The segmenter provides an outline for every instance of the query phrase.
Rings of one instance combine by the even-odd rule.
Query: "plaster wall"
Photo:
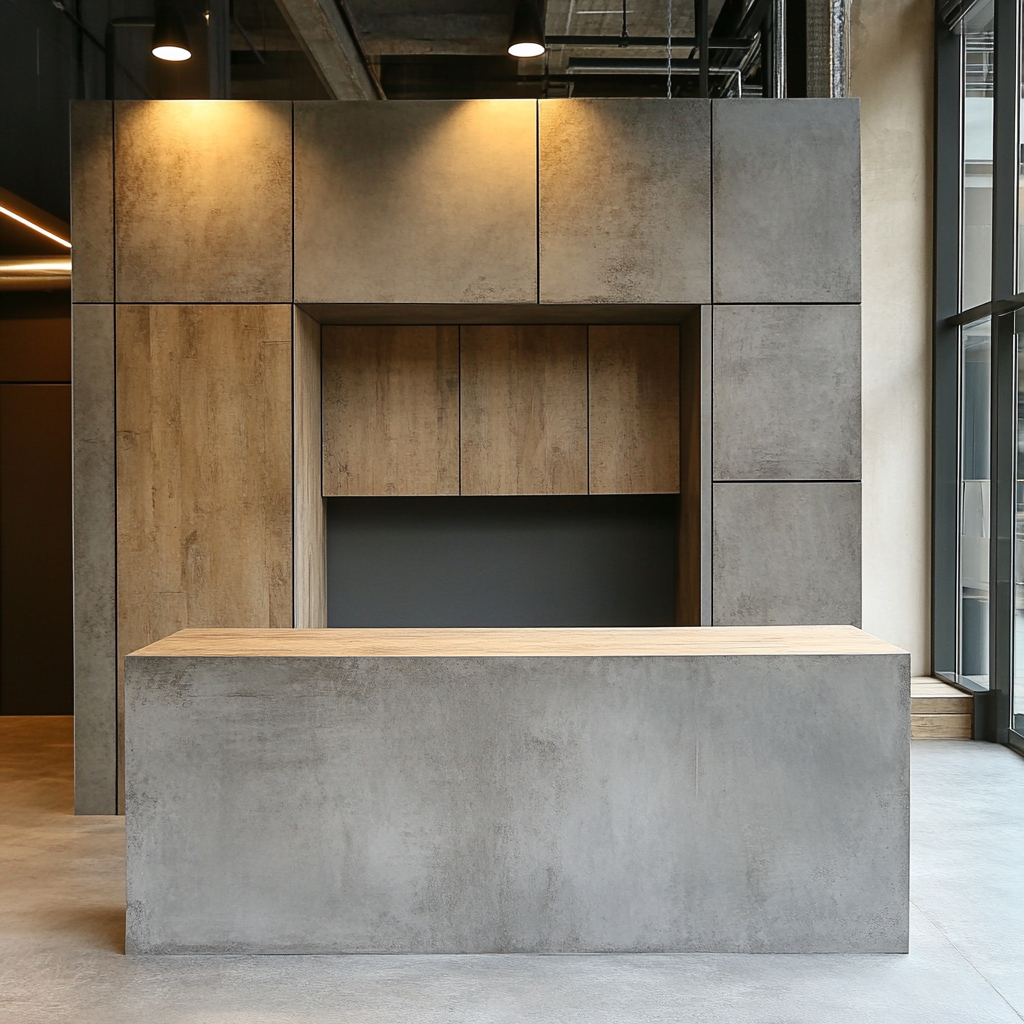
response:
[[[862,318],[863,628],[911,652],[913,674],[930,673],[930,563],[932,162],[934,5],[926,0],[857,0],[853,7],[851,93],[861,99],[863,261],[862,266]]]

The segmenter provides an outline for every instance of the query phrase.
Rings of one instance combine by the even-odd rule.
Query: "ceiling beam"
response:
[[[366,100],[383,98],[378,86],[368,71],[359,46],[339,4],[334,0],[277,0],[277,4],[331,97],[340,100]]]

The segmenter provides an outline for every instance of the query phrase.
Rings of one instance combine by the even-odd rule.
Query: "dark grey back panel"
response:
[[[328,626],[337,627],[487,627],[649,626],[674,624],[674,606],[677,497],[672,495],[636,496],[337,498],[327,499]]]

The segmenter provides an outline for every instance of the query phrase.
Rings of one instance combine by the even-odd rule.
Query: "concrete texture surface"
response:
[[[298,302],[372,303],[537,302],[536,101],[479,100],[475,101],[408,101],[400,103],[299,101],[295,103],[295,295]]]
[[[861,624],[861,492],[859,483],[821,482],[713,483],[713,616],[715,625]]]
[[[540,302],[699,303],[711,301],[710,103],[706,100],[604,99],[540,100],[539,105]]]
[[[905,655],[764,656],[604,658],[207,658],[132,656],[126,660],[127,943],[130,952],[401,952],[405,953],[742,951],[747,952],[905,951],[907,944],[909,664]]]
[[[714,307],[713,443],[714,449],[713,475],[715,480],[856,480],[860,479],[861,421],[860,392],[860,306],[853,305],[719,306]]]
[[[0,719],[0,874],[0,1020],[17,1024],[194,1024],[233,1021],[258,1024],[644,1024],[654,1021],[696,1021],[717,1024],[1018,1024],[1024,1013],[1024,936],[1018,926],[1024,891],[1019,839],[1024,830],[1024,760],[1004,748],[963,740],[912,743],[910,955],[812,954],[753,956],[722,954],[542,956],[280,956],[124,957],[124,818],[72,816],[71,719]]]
[[[291,302],[292,293],[292,106],[285,101],[120,101],[114,104],[116,251],[116,301],[132,303],[171,302]]]
[[[113,131],[113,103],[105,101],[84,101],[72,100],[70,106],[71,223],[74,257],[72,268],[72,301],[77,302],[114,302]]]
[[[867,629],[911,652],[917,674],[931,673],[931,646],[932,238],[933,72],[935,4],[928,0],[856,0],[851,13],[851,92],[861,100],[863,189],[863,448],[864,624]]]
[[[115,332],[113,304],[72,304],[72,444],[76,778],[76,812],[84,814],[111,814],[117,811],[117,751],[118,747],[115,534],[116,476],[115,421]]]
[[[860,302],[860,178],[859,103],[855,100],[807,99],[733,99],[712,101],[713,255],[713,301],[731,303]]]

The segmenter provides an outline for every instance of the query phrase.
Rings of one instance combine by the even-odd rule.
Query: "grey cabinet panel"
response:
[[[71,209],[72,240],[74,244],[72,271],[73,302],[112,302],[114,298],[113,181],[113,104],[107,101],[84,101],[72,100],[70,106]]]
[[[712,103],[714,301],[719,302],[860,302],[860,178],[859,101],[854,99],[729,100]]]
[[[292,158],[291,103],[279,101],[125,101],[114,104],[117,302],[290,302],[292,297]]]
[[[861,485],[857,483],[717,483],[713,485],[713,619],[715,625],[858,624],[861,618]]]
[[[710,103],[700,100],[622,99],[575,99],[539,101],[540,289],[542,302],[699,303],[710,301]]]
[[[861,376],[860,305],[819,305],[749,306],[716,306],[714,310],[713,471],[715,480],[856,480],[860,478],[861,434],[860,380]]]
[[[351,303],[426,303],[537,302],[536,101],[484,101],[330,102],[308,101],[295,103],[295,301]]]
[[[72,470],[74,605],[74,651],[75,807],[78,814],[113,814],[117,812],[117,752],[118,740],[115,539],[115,322],[113,305],[73,305]]]

